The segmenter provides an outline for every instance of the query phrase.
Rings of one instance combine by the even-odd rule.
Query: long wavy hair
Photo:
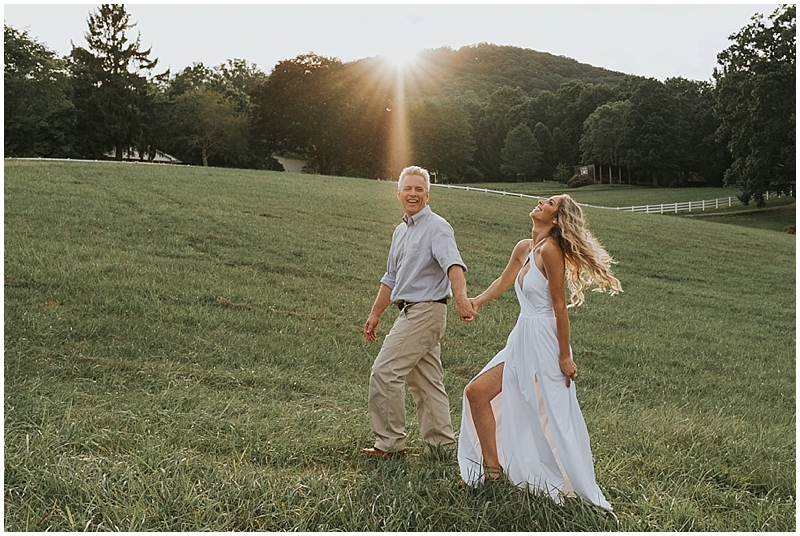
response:
[[[566,307],[576,307],[584,303],[584,289],[596,284],[595,292],[607,292],[612,296],[622,292],[621,282],[612,274],[610,267],[615,262],[611,256],[603,247],[595,236],[587,229],[582,208],[567,194],[563,194],[557,212],[557,223],[551,231],[551,235],[557,240],[563,252],[565,259],[567,284],[570,290],[570,304]]]

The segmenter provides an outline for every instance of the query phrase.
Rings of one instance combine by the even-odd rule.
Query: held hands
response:
[[[460,320],[467,322],[474,320],[477,315],[477,307],[474,303],[474,299],[456,299],[456,309]],[[364,325],[363,332],[365,339],[370,342],[374,342],[378,339],[375,331],[379,323],[380,315],[371,314]]]
[[[577,374],[577,366],[571,357],[569,358],[559,359],[560,368],[562,372],[566,377],[566,385],[568,389],[571,385],[571,381],[574,381]]]
[[[465,322],[469,322],[475,319],[478,314],[477,307],[475,307],[472,299],[456,299],[456,307],[458,315],[460,319]]]

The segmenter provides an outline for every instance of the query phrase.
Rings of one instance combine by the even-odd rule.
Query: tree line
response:
[[[742,201],[763,205],[766,191],[793,192],[795,176],[795,5],[782,5],[768,17],[756,13],[749,24],[730,37],[731,46],[718,54],[718,65],[707,83],[677,77],[662,81],[617,73],[536,51],[483,43],[454,51],[448,48],[422,51],[415,65],[406,67],[402,77],[380,57],[346,62],[309,53],[279,62],[268,75],[246,60],[234,59],[210,68],[198,62],[176,73],[160,72],[150,49],[144,50],[124,5],[102,5],[88,17],[87,48],[73,45],[71,53],[62,59],[23,31],[4,25],[5,155],[102,159],[111,152],[117,160],[132,150],[146,160],[162,150],[189,164],[262,169],[282,169],[275,155],[304,159],[308,172],[386,179],[397,175],[389,154],[399,124],[405,129],[414,163],[436,171],[438,180],[453,182],[556,181],[581,185],[576,166],[594,163],[604,181],[683,187],[698,178],[708,184],[738,186]]]

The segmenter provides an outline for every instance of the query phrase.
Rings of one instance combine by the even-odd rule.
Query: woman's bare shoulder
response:
[[[544,259],[561,259],[563,262],[564,255],[560,245],[554,237],[551,236],[546,239],[543,242],[537,249],[537,255],[541,255]]]
[[[533,245],[533,239],[522,239],[516,244],[514,249],[512,255],[516,256],[521,255],[526,256],[530,252]]]

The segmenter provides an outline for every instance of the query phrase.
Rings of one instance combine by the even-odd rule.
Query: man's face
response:
[[[408,175],[405,178],[402,186],[398,192],[398,198],[402,204],[408,217],[415,215],[427,205],[429,194],[425,189],[426,183],[424,177],[416,175]]]

